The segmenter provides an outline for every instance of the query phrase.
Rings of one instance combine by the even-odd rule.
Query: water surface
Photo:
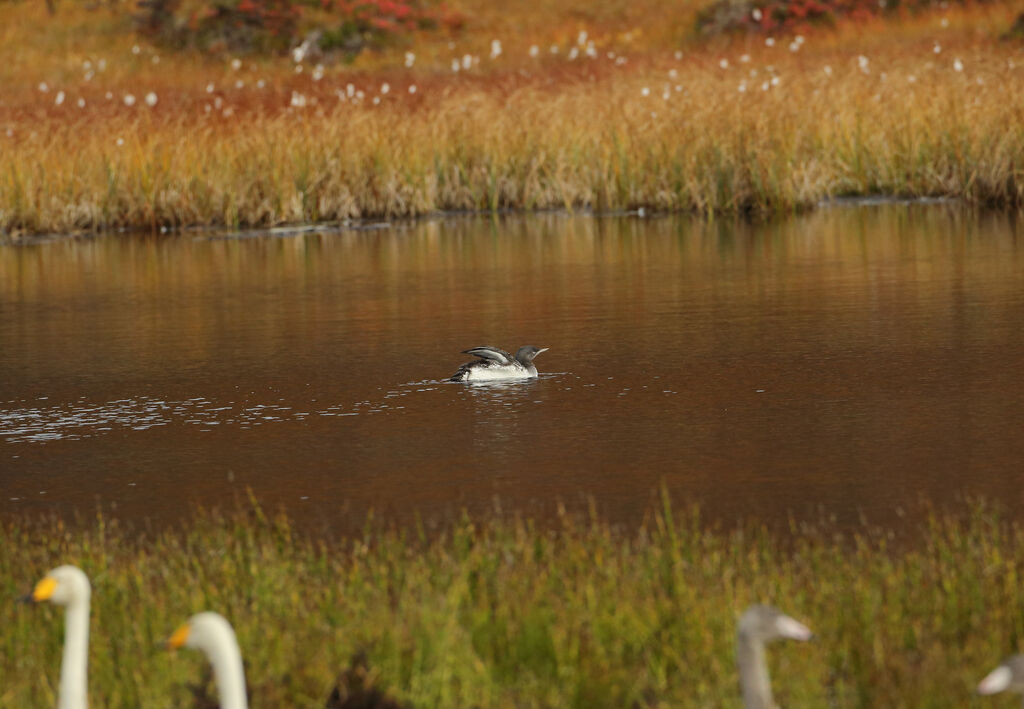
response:
[[[603,515],[629,526],[641,520],[661,484],[681,503],[698,502],[713,519],[755,516],[768,522],[830,514],[852,523],[862,514],[882,520],[925,497],[945,504],[966,493],[1020,503],[1024,452],[1024,247],[1013,215],[977,215],[954,205],[838,207],[774,224],[552,215],[501,219],[463,218],[364,231],[241,238],[115,236],[0,248],[0,512],[89,514],[99,506],[131,519],[167,523],[187,517],[192,503],[229,504],[248,488],[270,507],[282,506],[310,524],[352,530],[372,507],[378,518],[436,521],[464,508],[483,513],[495,506],[540,516],[593,499]],[[443,382],[467,358],[458,351],[480,344],[550,346],[537,360],[542,377],[526,383],[476,386]]]

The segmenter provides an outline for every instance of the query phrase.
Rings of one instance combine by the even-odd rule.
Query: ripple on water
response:
[[[52,403],[47,396],[29,400],[9,400],[0,407],[0,439],[10,443],[43,443],[61,440],[79,440],[104,435],[118,429],[140,431],[175,424],[194,426],[200,431],[208,431],[219,426],[236,426],[245,429],[276,422],[305,420],[313,416],[340,417],[380,414],[407,410],[399,401],[407,397],[449,390],[442,387],[457,386],[459,395],[492,400],[505,406],[514,406],[536,380],[476,383],[470,386],[445,380],[423,380],[399,385],[394,388],[381,388],[381,396],[352,403],[336,403],[313,410],[305,402],[299,409],[283,403],[256,403],[232,401],[216,401],[200,396],[174,401],[153,397],[121,398],[102,403],[88,401],[84,397],[72,402]],[[541,374],[542,379],[556,378],[566,373]]]
[[[204,397],[195,397],[180,401],[170,401],[150,397],[124,398],[101,403],[88,402],[83,399],[51,405],[46,397],[30,401],[25,400],[8,402],[6,408],[0,408],[0,439],[13,443],[41,443],[59,440],[78,440],[106,434],[118,429],[142,431],[175,423],[194,426],[203,431],[224,424],[235,424],[248,427],[267,421],[283,420],[293,415],[292,407],[279,404],[265,404],[247,405],[234,402],[216,403]]]

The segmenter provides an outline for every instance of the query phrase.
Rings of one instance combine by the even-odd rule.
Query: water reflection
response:
[[[519,424],[522,418],[530,415],[530,409],[543,404],[543,385],[546,380],[554,380],[557,375],[545,374],[535,379],[465,383],[449,383],[461,388],[460,396],[469,400],[471,417],[467,424],[472,430],[474,447],[484,449],[491,448],[497,444],[509,444],[522,436]]]
[[[1018,500],[1024,406],[1024,255],[1013,214],[979,214],[949,206],[898,206],[830,209],[789,221],[759,225],[721,221],[545,216],[527,218],[442,220],[369,232],[313,233],[287,238],[102,238],[0,248],[0,467],[3,471],[0,509],[90,510],[99,501],[118,504],[118,514],[174,520],[191,500],[228,501],[248,486],[261,498],[330,525],[358,524],[359,511],[372,506],[400,520],[490,506],[496,494],[509,506],[541,514],[555,501],[594,496],[603,512],[624,523],[639,520],[662,481],[680,499],[702,502],[713,518],[754,514],[767,519],[829,511],[850,520],[924,495],[941,499],[965,490]],[[537,380],[466,385],[444,381],[463,361],[466,342],[542,342],[549,345]],[[355,511],[341,523],[339,508]]]

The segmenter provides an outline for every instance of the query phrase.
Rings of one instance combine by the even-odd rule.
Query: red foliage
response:
[[[857,21],[866,21],[878,16],[898,9],[917,10],[938,5],[934,0],[828,0],[748,0],[742,12],[737,12],[736,0],[718,0],[699,14],[698,26],[707,32],[742,31],[769,33],[780,32],[793,33],[812,24],[833,24],[842,17]]]
[[[260,49],[285,50],[303,40],[314,29],[321,30],[325,51],[341,46],[350,52],[420,30],[440,27],[456,29],[462,26],[462,17],[429,0],[184,0],[146,0],[147,12],[137,18],[143,30],[176,44],[192,44],[211,48],[227,46],[237,49]],[[302,21],[304,10],[314,10],[312,21]]]

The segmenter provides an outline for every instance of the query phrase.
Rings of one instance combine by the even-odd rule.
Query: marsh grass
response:
[[[807,208],[828,197],[846,195],[943,196],[1008,207],[1022,203],[1021,165],[1024,161],[1024,64],[1016,45],[994,40],[1011,15],[1005,7],[950,11],[945,28],[935,16],[814,36],[798,51],[764,46],[761,37],[691,46],[676,60],[667,37],[648,28],[649,42],[637,43],[610,32],[593,33],[602,44],[598,58],[569,61],[561,54],[529,58],[525,39],[506,39],[506,54],[469,71],[449,72],[449,55],[471,50],[485,35],[464,37],[453,51],[425,45],[414,69],[397,69],[380,56],[357,68],[329,67],[321,80],[293,72],[290,62],[247,59],[241,68],[187,54],[151,63],[152,47],[133,54],[108,24],[69,11],[67,21],[84,37],[107,36],[109,62],[103,74],[94,70],[101,50],[87,39],[68,38],[48,56],[26,45],[38,66],[17,59],[16,87],[0,106],[0,232],[19,233],[206,225],[234,227],[414,216],[444,210],[549,209],[647,209],[706,213],[776,214]],[[36,34],[6,31],[7,42],[26,44]],[[630,62],[620,67],[604,51],[614,46]],[[26,3],[0,8],[6,14],[30,13]],[[339,98],[352,83],[364,99]],[[141,100],[151,90],[159,99],[151,108]],[[96,76],[84,81],[84,60]]]
[[[960,516],[936,513],[905,537],[873,527],[842,535],[832,524],[794,525],[783,535],[755,525],[708,529],[696,511],[676,512],[666,506],[637,531],[621,531],[597,520],[564,514],[543,526],[505,516],[489,520],[462,518],[431,538],[370,524],[360,538],[328,542],[306,539],[283,517],[268,518],[258,509],[227,516],[200,512],[183,530],[140,535],[101,518],[81,530],[37,522],[4,524],[0,543],[0,639],[0,706],[52,706],[61,642],[61,616],[57,609],[13,603],[46,570],[60,563],[78,563],[94,581],[90,691],[95,707],[181,706],[190,695],[185,685],[203,677],[203,659],[190,653],[168,656],[158,645],[191,612],[216,608],[236,625],[255,707],[321,706],[352,654],[364,649],[377,682],[420,706],[526,707],[735,706],[740,702],[733,667],[733,626],[749,602],[773,601],[817,631],[816,643],[774,645],[769,655],[781,706],[896,707],[963,707],[976,681],[1022,641],[1024,622],[1020,570],[1024,561],[1024,528],[977,504]]]

